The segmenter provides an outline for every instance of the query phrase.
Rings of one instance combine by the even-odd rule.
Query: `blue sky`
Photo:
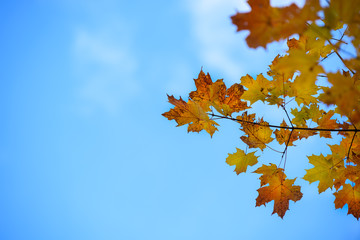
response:
[[[244,174],[237,176],[225,162],[228,153],[234,152],[236,147],[246,148],[239,138],[242,134],[234,123],[221,122],[221,130],[211,139],[206,133],[188,134],[185,127],[175,128],[176,123],[167,120],[160,115],[171,107],[167,102],[166,93],[186,98],[189,91],[194,90],[193,78],[197,77],[201,67],[215,79],[222,78],[229,85],[239,81],[240,77],[248,73],[254,75],[264,72],[274,56],[285,49],[284,43],[270,45],[276,50],[251,50],[245,46],[244,33],[237,34],[228,17],[238,10],[249,10],[244,1],[229,0],[139,1],[104,0],[19,0],[0,2],[1,45],[0,102],[2,111],[0,149],[0,239],[158,239],[343,239],[354,240],[360,238],[360,224],[351,216],[347,216],[347,209],[334,210],[334,198],[330,191],[317,195],[317,184],[310,185],[301,179],[309,165],[306,156],[330,151],[325,143],[335,143],[336,139],[327,142],[314,137],[289,150],[286,171],[288,177],[295,178],[302,187],[303,199],[290,207],[283,220],[272,214],[272,204],[255,208],[259,180],[255,174]],[[276,110],[258,105],[256,110],[272,123],[281,122],[283,117]],[[280,155],[265,150],[260,159],[265,163],[280,161]]]

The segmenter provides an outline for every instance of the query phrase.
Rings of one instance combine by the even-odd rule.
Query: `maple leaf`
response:
[[[317,121],[318,125],[318,128],[323,129],[336,129],[338,125],[337,124],[336,120],[332,119],[329,119],[334,115],[334,111],[332,110],[331,110],[326,113]],[[331,134],[330,131],[321,131],[320,133],[320,137],[329,138],[331,138]]]
[[[331,38],[331,36],[328,28],[324,27],[319,27],[314,24],[310,25],[308,30],[304,32],[304,34],[300,36],[298,40],[294,38],[288,40],[287,43],[289,50],[296,49],[301,50],[308,54],[317,57],[315,58],[325,57],[331,53],[331,51],[337,50],[334,46],[330,44],[326,44],[326,40]],[[321,37],[318,36],[321,35]]]
[[[355,183],[360,183],[360,165],[350,165],[346,167],[344,172],[345,178]]]
[[[242,99],[247,100],[249,100],[251,104],[259,100],[264,101],[266,98],[268,93],[268,89],[272,87],[272,85],[271,81],[267,80],[262,74],[259,74],[255,80],[249,75],[247,75],[241,78],[241,84],[247,88],[247,91],[243,94]]]
[[[232,154],[227,154],[229,155],[226,159],[226,163],[230,165],[231,166],[235,165],[235,169],[234,171],[238,174],[243,173],[241,172],[246,172],[248,166],[252,166],[256,164],[258,161],[258,157],[254,155],[255,153],[256,152],[252,152],[248,154],[246,154],[243,150],[236,148],[237,151],[236,152]]]
[[[262,186],[268,184],[271,178],[272,178],[274,174],[276,175],[278,171],[283,171],[283,169],[282,168],[278,168],[276,165],[271,163],[270,165],[266,165],[264,164],[256,170],[255,169],[254,173],[261,174],[261,175],[259,178],[261,182],[260,181],[260,186]]]
[[[317,102],[316,98],[312,95],[316,95],[319,87],[315,84],[317,77],[320,73],[324,72],[323,68],[319,65],[318,61],[318,57],[308,54],[305,51],[297,49],[292,49],[288,51],[288,55],[281,57],[275,67],[277,72],[282,72],[283,74],[290,75],[296,72],[301,73],[294,80],[291,85],[288,95],[291,97],[295,97],[295,101],[300,105],[301,103],[308,104]]]
[[[305,105],[302,107],[300,111],[297,109],[296,108],[291,110],[291,114],[295,116],[294,117],[291,122],[297,126],[304,126],[306,125],[306,121],[310,119],[315,122],[317,122],[320,117],[321,117],[323,113],[326,113],[322,110],[320,110],[319,106],[316,104],[311,104],[309,107]]]
[[[236,83],[226,90],[226,96],[223,103],[222,108],[224,115],[230,115],[234,112],[237,112],[242,111],[248,108],[247,103],[243,101],[240,100],[243,98],[241,98],[245,91],[242,85]]]
[[[360,82],[355,80],[356,78],[348,75],[344,75],[339,72],[335,73],[327,73],[328,81],[334,86],[330,87],[323,87],[324,92],[319,97],[320,100],[328,105],[332,104],[337,106],[337,111],[341,114],[346,116],[350,118],[354,125],[360,121]]]
[[[360,5],[360,1],[358,0],[349,0],[345,1],[331,1],[328,7],[324,9],[326,26],[329,28],[336,28],[338,23],[344,22],[345,23],[349,25],[351,30],[353,30],[349,32],[355,31],[351,28],[356,28],[356,22],[359,18]]]
[[[247,102],[241,101],[241,97],[245,91],[242,85],[238,84],[233,84],[228,90],[222,79],[219,79],[215,82],[212,81],[209,73],[205,74],[201,69],[197,79],[194,79],[197,90],[190,92],[189,96],[193,100],[201,104],[203,108],[207,111],[211,109],[208,107],[212,106],[220,113],[224,114],[226,116],[230,115],[234,112],[238,112],[247,109]]]
[[[327,189],[332,187],[334,184],[334,179],[338,178],[339,174],[339,169],[343,168],[343,161],[338,162],[338,159],[334,160],[331,155],[324,157],[321,153],[320,156],[314,155],[308,157],[309,161],[314,167],[305,171],[307,172],[303,178],[303,179],[311,183],[319,181],[318,189],[319,193],[323,192]]]
[[[270,6],[270,0],[247,0],[251,8],[251,11],[247,13],[238,13],[231,17],[232,21],[237,27],[237,31],[245,30],[249,30],[250,33],[246,40],[249,47],[254,48],[261,46],[265,48],[267,43],[287,38],[295,33],[300,33],[306,30],[306,26],[305,24],[306,20],[314,20],[318,18],[316,12],[320,7],[318,1],[307,1],[307,3],[302,10],[294,4],[281,8],[275,8]]]
[[[360,189],[359,185],[355,185],[353,188],[350,184],[345,184],[342,189],[337,192],[334,193],[335,197],[336,197],[334,203],[335,203],[335,207],[336,209],[341,208],[343,208],[346,203],[348,206],[348,214],[352,214],[355,218],[359,219],[360,217]]]
[[[332,154],[331,152],[331,157],[337,166],[336,171],[337,172],[334,179],[334,186],[337,191],[342,185],[344,185],[347,179],[346,176],[346,168],[344,168],[344,160],[347,156],[348,146],[345,146],[343,141],[343,143],[339,145],[335,144],[336,145],[327,145],[330,147]]]
[[[161,114],[169,120],[174,120],[179,124],[176,126],[181,126],[187,124],[189,124],[188,128],[188,132],[192,131],[193,132],[200,132],[201,130],[205,130],[212,136],[217,129],[214,125],[219,125],[215,121],[211,120],[201,106],[197,103],[190,100],[187,103],[181,99],[178,100],[173,97],[168,95],[169,102],[176,106],[168,112]]]
[[[293,78],[295,71],[282,71],[277,65],[279,64],[279,60],[284,57],[277,55],[273,60],[271,64],[272,65],[269,65],[270,70],[267,73],[268,75],[273,77],[272,83],[273,81],[275,86],[279,87],[276,89],[284,91],[284,84],[286,84]],[[281,94],[284,94],[284,92],[281,92]]]
[[[280,130],[276,129],[274,132],[276,139],[280,145],[284,143],[285,143],[289,146],[293,146],[293,142],[299,139],[297,131],[291,131],[288,129],[281,128]],[[285,121],[284,119],[283,122],[279,125],[282,127],[286,127],[288,126]]]
[[[197,90],[195,91],[190,92],[189,97],[194,101],[198,102],[202,104],[206,110],[210,110],[209,107],[212,104],[217,106],[221,104],[224,100],[226,91],[226,87],[222,80],[223,79],[220,79],[213,83],[209,74],[209,73],[206,74],[201,70],[199,74],[197,79],[194,79]]]
[[[242,131],[244,131],[247,135],[248,136],[243,136],[242,135],[241,140],[249,146],[249,148],[260,148],[262,151],[265,147],[266,149],[266,144],[271,142],[274,139],[270,136],[272,135],[272,131],[267,125],[269,124],[266,122],[262,120],[264,119],[259,119],[259,120],[256,124],[252,123],[255,115],[248,115],[245,111],[242,116],[238,116],[237,118],[242,126]]]
[[[301,187],[293,185],[296,179],[286,179],[286,175],[283,173],[283,169],[278,169],[271,174],[273,175],[269,175],[266,171],[266,182],[270,185],[261,187],[257,190],[259,194],[256,200],[256,206],[266,205],[267,203],[274,200],[274,208],[272,214],[277,213],[282,219],[289,207],[289,201],[291,200],[295,202],[302,198]]]

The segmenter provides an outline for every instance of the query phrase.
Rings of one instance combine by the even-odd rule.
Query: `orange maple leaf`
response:
[[[194,79],[197,89],[196,91],[192,91],[189,95],[191,99],[199,103],[206,111],[210,110],[209,106],[213,106],[218,112],[223,114],[226,116],[230,115],[234,112],[238,112],[247,109],[247,102],[241,101],[241,97],[245,91],[242,85],[238,84],[233,84],[228,90],[222,79],[219,79],[215,82],[212,81],[209,73],[205,74],[201,69],[197,79]]]
[[[347,74],[342,74],[339,72],[335,73],[327,73],[328,81],[334,86],[330,87],[323,87],[324,93],[319,96],[320,100],[329,105],[333,104],[337,106],[337,112],[350,118],[354,125],[360,121],[360,85],[359,81],[356,81],[356,76],[351,77]]]
[[[242,99],[247,100],[249,100],[251,104],[252,104],[259,100],[264,101],[268,95],[268,91],[272,86],[272,82],[268,80],[261,74],[259,74],[255,80],[249,75],[247,75],[241,78],[241,84],[247,88],[247,91],[243,94]]]
[[[205,130],[212,136],[217,129],[214,125],[219,125],[215,121],[211,120],[202,107],[197,103],[190,100],[187,103],[181,99],[178,100],[173,97],[168,95],[169,102],[176,106],[168,112],[161,114],[169,120],[174,120],[179,124],[176,126],[181,126],[187,124],[189,124],[188,128],[188,132],[192,131],[193,132],[200,132],[201,130]]]
[[[281,128],[280,130],[276,129],[274,132],[276,139],[280,145],[284,143],[288,145],[289,146],[293,146],[293,142],[299,139],[298,132],[299,131],[292,131],[292,132],[288,129]],[[288,126],[285,121],[284,119],[283,122],[279,125],[283,127],[284,127]]]
[[[319,119],[317,123],[319,124],[318,128],[325,129],[336,129],[338,126],[337,121],[330,118],[334,115],[334,111],[332,110],[330,110],[320,118]],[[331,138],[331,132],[329,131],[321,131],[320,133],[320,137],[329,138]]]
[[[360,186],[356,184],[353,188],[350,184],[345,184],[342,189],[337,192],[334,193],[334,194],[336,198],[334,202],[335,203],[335,207],[336,209],[341,208],[343,208],[346,203],[348,206],[348,214],[352,214],[355,218],[359,219],[360,217]]]
[[[259,194],[256,200],[256,206],[266,205],[267,203],[274,200],[274,208],[272,214],[277,213],[282,219],[289,207],[289,201],[291,200],[295,202],[302,198],[301,187],[293,185],[296,179],[286,179],[286,175],[284,174],[283,169],[280,168],[275,170],[271,176],[267,171],[266,176],[266,181],[268,184],[268,186],[264,186],[257,190]]]
[[[246,40],[249,47],[254,48],[261,46],[266,48],[266,44],[275,41],[286,38],[296,33],[301,33],[306,30],[306,20],[314,20],[318,18],[316,13],[320,6],[318,1],[307,1],[303,9],[300,9],[296,4],[292,4],[289,6],[281,8],[275,8],[270,6],[270,0],[248,0],[248,4],[250,5],[251,11],[247,13],[238,13],[231,17],[232,21],[237,27],[237,31],[245,30],[249,30],[250,33]]]

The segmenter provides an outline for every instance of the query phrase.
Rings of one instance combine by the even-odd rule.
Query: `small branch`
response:
[[[342,40],[345,35],[346,30],[347,32],[348,26],[347,24],[346,28],[342,34],[341,38],[338,40],[341,42],[347,44],[346,42],[342,41]]]
[[[341,41],[342,37],[341,39],[331,38],[331,40],[334,40],[340,42],[344,44],[348,44],[348,43],[342,40]]]
[[[326,59],[331,55],[336,52],[332,52],[330,53],[326,56],[320,60],[320,62],[324,61]]]
[[[294,130],[293,128],[289,135],[289,137],[287,141],[286,145],[281,157],[281,160],[278,167],[280,166],[282,161],[284,157],[285,154],[284,169],[285,170],[287,155],[287,151],[291,137],[292,134]]]
[[[337,51],[334,51],[339,58],[343,63],[349,70],[352,74],[356,74],[355,73],[350,67],[348,67],[344,60],[341,56]],[[328,42],[330,42],[329,39]]]
[[[288,113],[285,107],[286,106],[282,106],[284,111],[285,111],[287,117],[292,127],[293,130],[294,128],[294,127]]]
[[[283,105],[285,105],[285,106],[294,100],[296,99],[294,98],[291,99]]]
[[[347,155],[347,161],[349,161],[349,157],[353,142],[355,137],[357,133],[357,129],[354,130],[356,130],[354,134],[351,142],[350,145]]]

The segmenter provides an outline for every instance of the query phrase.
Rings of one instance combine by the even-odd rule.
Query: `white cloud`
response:
[[[84,30],[79,30],[75,32],[74,43],[74,50],[76,71],[81,81],[81,85],[78,93],[81,99],[81,103],[82,111],[89,113],[99,110],[112,114],[116,114],[124,103],[130,98],[135,96],[139,91],[139,83],[134,79],[134,75],[136,68],[136,60],[130,51],[130,47],[128,43],[109,34],[101,32],[92,33]]]
[[[245,11],[248,10],[248,5],[244,2],[233,0],[223,1],[225,0],[198,0],[194,1],[189,1],[188,6],[193,20],[192,29],[193,34],[200,47],[198,48],[200,59],[203,63],[205,70],[210,69],[220,71],[228,78],[232,79],[233,81],[238,80],[244,71],[240,63],[232,53],[234,49],[239,48],[239,44],[237,41],[237,37],[235,34],[235,29],[231,24],[230,15],[236,12],[237,9]]]

